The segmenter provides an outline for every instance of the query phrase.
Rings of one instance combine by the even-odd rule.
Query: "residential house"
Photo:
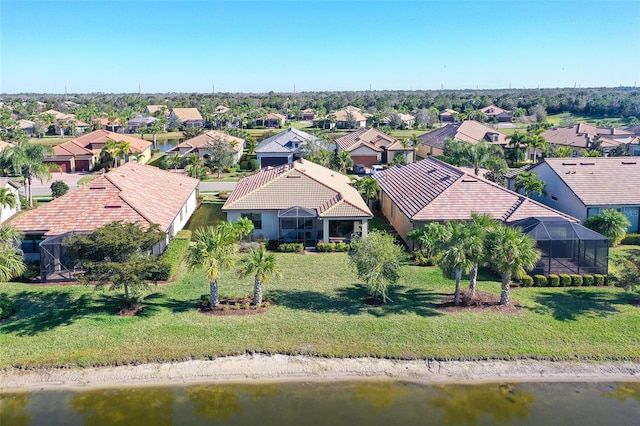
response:
[[[256,149],[257,158],[260,163],[261,167],[274,166],[291,163],[301,157],[303,150],[307,144],[314,144],[329,149],[323,140],[305,132],[293,128],[289,128],[260,142]]]
[[[507,143],[505,134],[493,128],[474,120],[466,120],[460,123],[449,124],[419,136],[421,142],[418,146],[417,151],[418,156],[424,158],[431,156],[442,155],[447,140],[452,139],[461,142],[465,142],[474,144],[480,141],[484,141],[504,147]]]
[[[278,113],[270,113],[263,117],[259,118],[255,120],[255,126],[263,126],[269,128],[280,128],[284,126],[286,121],[286,116]]]
[[[121,133],[123,127],[121,124],[120,119],[117,118],[112,121],[106,117],[100,117],[102,118],[97,118],[93,120],[94,128],[97,129],[104,129],[111,132],[117,133]]]
[[[123,221],[137,223],[143,226],[158,224],[161,231],[166,232],[166,238],[153,248],[153,253],[161,253],[168,243],[185,225],[197,206],[197,189],[199,181],[186,176],[135,163],[127,163],[52,201],[13,219],[11,224],[24,235],[21,247],[27,261],[40,260],[43,281],[58,279],[69,280],[74,270],[74,261],[66,257],[62,242],[69,236],[76,234],[87,234],[102,226],[115,221]]]
[[[312,109],[306,109],[301,112],[302,116],[302,121],[313,121],[315,118],[315,111]]]
[[[333,114],[335,117],[335,127],[341,129],[358,129],[366,127],[367,117],[359,108],[352,106],[347,106],[347,107],[338,111]]]
[[[406,166],[396,166],[372,175],[380,184],[379,206],[381,211],[403,240],[411,247],[412,243],[407,238],[407,233],[414,228],[420,227],[430,222],[442,222],[450,220],[469,220],[472,212],[486,213],[507,224],[531,217],[552,217],[565,219],[574,222],[579,222],[575,218],[511,191],[495,183],[469,173],[434,158],[430,157]]]
[[[349,152],[354,164],[360,164],[369,167],[373,165],[386,164],[393,161],[397,154],[403,155],[408,163],[413,161],[414,147],[403,147],[401,142],[394,138],[376,129],[365,127],[365,128],[355,131],[336,139],[336,148],[339,152],[344,151]]]
[[[164,111],[166,117],[168,117],[170,112],[170,111],[166,105],[147,105],[144,111],[144,115],[151,116],[160,111]]]
[[[415,116],[410,114],[400,113],[396,113],[386,116],[383,120],[384,125],[394,125],[394,121],[396,121],[395,126],[396,127],[407,129],[413,127],[415,123]]]
[[[151,148],[152,142],[126,135],[116,133],[105,130],[97,130],[54,147],[54,155],[44,159],[45,162],[57,164],[61,168],[63,172],[90,171],[98,161],[102,150],[108,141],[121,142],[125,142],[129,143],[130,154],[139,154],[138,162],[143,164],[150,160],[151,156]],[[128,161],[129,157],[127,156],[124,161]]]
[[[204,120],[197,108],[173,108],[169,115],[169,127],[173,129],[180,128],[204,128]]]
[[[15,200],[15,206],[12,207],[8,205],[0,206],[0,224],[4,223],[7,220],[13,216],[21,210],[21,206],[19,194],[20,185],[8,178],[0,178],[0,188],[4,188],[8,189],[10,193],[14,196]]]
[[[548,142],[546,143],[564,146],[569,146],[573,148],[577,156],[581,156],[583,151],[591,149],[593,141],[598,137],[600,138],[601,146],[606,156],[614,148],[622,144],[627,145],[630,155],[640,155],[640,138],[630,130],[614,128],[601,128],[583,123],[580,123],[573,126],[565,127],[557,127],[546,130],[542,135]]]
[[[214,109],[213,114],[225,114],[230,113],[230,108],[227,107],[223,105],[219,105]]]
[[[639,227],[640,207],[640,160],[633,157],[588,157],[579,159],[573,158],[546,158],[528,170],[537,174],[537,178],[545,183],[545,195],[533,194],[533,198],[546,205],[582,220],[599,213],[604,209],[612,208],[624,213],[631,223],[627,232],[636,233],[640,231]]]
[[[253,237],[285,242],[301,242],[306,247],[313,247],[320,241],[349,241],[353,234],[367,235],[368,222],[373,216],[367,205],[355,188],[351,186],[350,179],[344,175],[301,158],[295,162],[274,167],[263,168],[251,175],[241,178],[237,185],[222,208],[227,214],[227,220],[233,222],[242,217],[250,218],[254,225]]]
[[[196,153],[202,158],[208,158],[210,154],[209,150],[212,144],[218,141],[228,142],[230,150],[234,152],[234,163],[239,162],[242,156],[245,143],[244,139],[234,136],[222,131],[212,130],[185,141],[167,150],[167,154],[177,154],[183,157]]]
[[[458,112],[454,110],[450,109],[445,109],[439,114],[439,118],[442,123],[452,123],[456,122],[456,117],[458,114]]]
[[[144,128],[151,127],[158,119],[154,117],[144,116],[138,116],[129,120],[126,129],[128,133],[138,133],[139,129]]]
[[[51,114],[56,120],[53,124],[56,133],[63,137],[65,134],[72,135],[83,134],[92,126],[76,118],[75,114],[67,114],[51,109],[44,112],[44,114]]]
[[[29,137],[33,137],[35,134],[35,122],[34,122],[30,120],[20,119],[18,122],[20,129],[26,132]]]
[[[479,110],[486,115],[490,119],[494,119],[499,122],[511,122],[513,119],[512,112],[498,107],[494,105],[490,105]]]

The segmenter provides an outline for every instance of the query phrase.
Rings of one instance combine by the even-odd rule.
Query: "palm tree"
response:
[[[486,252],[491,253],[490,262],[495,269],[501,274],[501,278],[502,288],[500,305],[508,305],[510,301],[510,286],[512,277],[518,273],[530,270],[534,268],[541,255],[537,249],[535,241],[530,237],[522,232],[521,229],[503,225],[499,225],[488,231]]]
[[[516,192],[523,190],[524,195],[529,198],[531,194],[536,192],[540,195],[544,195],[546,192],[544,189],[545,183],[537,178],[537,174],[534,172],[528,172],[524,171],[519,173],[516,177],[515,182],[515,188]]]
[[[378,181],[372,178],[367,176],[355,181],[353,185],[358,191],[364,200],[368,202],[370,209],[371,207],[372,201],[376,199],[380,191],[380,187]]]
[[[21,275],[25,271],[26,267],[22,256],[15,248],[15,244],[22,236],[15,228],[7,225],[0,227],[0,282],[6,282],[17,276]]]
[[[331,158],[330,163],[330,168],[344,174],[349,167],[353,166],[353,161],[351,157],[349,152],[345,151],[338,152],[334,152]]]
[[[447,235],[440,243],[439,252],[441,253],[441,257],[439,261],[439,265],[444,272],[455,270],[455,290],[454,303],[456,306],[460,304],[460,285],[463,272],[467,272],[471,268],[472,264],[467,255],[467,232],[462,224],[455,222],[447,222]]]
[[[118,158],[121,157],[122,163],[120,163],[120,165],[124,164],[124,163],[126,159],[127,155],[129,155],[131,151],[131,146],[130,142],[123,141],[119,141],[118,143],[117,141],[115,148],[114,153],[116,160],[116,167],[118,164]]]
[[[470,166],[474,168],[474,172],[477,177],[481,167],[490,167],[493,169],[506,169],[506,164],[502,149],[497,145],[491,144],[485,141],[480,141],[475,144],[471,144],[450,139],[445,143],[445,150],[444,154],[451,159],[454,165]]]
[[[230,267],[233,263],[235,253],[237,248],[235,235],[226,228],[218,226],[214,227],[199,228],[194,232],[195,244],[190,247],[187,259],[189,264],[192,268],[205,267],[210,284],[210,306],[215,307],[219,302],[218,278],[221,270]]]
[[[245,217],[241,217],[241,218],[234,222],[233,221],[234,232],[236,233],[238,240],[242,240],[246,236],[250,234],[254,229],[254,224],[249,218]]]
[[[175,170],[177,173],[177,168],[182,165],[183,161],[183,157],[181,157],[177,152],[176,154],[167,156],[167,162],[169,166],[174,168],[174,172]]]
[[[51,163],[49,164],[44,163],[44,159],[49,156],[53,155],[53,148],[45,145],[35,145],[28,142],[23,142],[11,148],[10,160],[15,173],[20,174],[24,177],[27,190],[27,196],[31,207],[33,206],[32,193],[32,179],[37,178],[41,180],[50,180],[52,168],[61,169],[56,165]]]
[[[522,149],[526,144],[526,134],[520,133],[516,130],[512,135],[509,135],[505,138],[508,142],[507,146],[514,152],[515,162],[520,162],[522,158]]]
[[[237,272],[240,277],[245,277],[249,275],[254,275],[254,292],[253,303],[258,306],[262,304],[263,296],[263,284],[266,284],[269,278],[273,276],[279,276],[280,273],[276,266],[276,261],[273,253],[268,253],[264,245],[257,249],[251,248],[244,257],[240,260],[240,264]]]
[[[537,151],[539,150],[543,152],[546,150],[547,145],[547,141],[541,134],[542,129],[528,135],[526,139],[526,142],[531,151],[534,165],[537,161]]]
[[[11,208],[15,208],[17,204],[16,196],[13,194],[9,188],[0,188],[0,225],[2,222],[2,213],[5,207]]]
[[[597,232],[609,238],[611,247],[617,245],[625,235],[630,224],[629,219],[622,213],[614,209],[604,209],[598,214],[588,217],[584,222],[584,226]]]
[[[109,139],[108,138],[101,151],[100,155],[102,162],[102,164],[107,166],[108,168],[112,167],[112,161],[114,168],[117,164],[115,163],[117,160],[116,154],[118,150],[118,145],[116,141]]]
[[[465,224],[467,231],[467,239],[465,243],[468,257],[472,264],[471,268],[469,289],[471,298],[475,297],[477,279],[479,264],[485,260],[487,256],[485,242],[488,232],[498,224],[489,214],[483,213],[471,212],[471,221]]]

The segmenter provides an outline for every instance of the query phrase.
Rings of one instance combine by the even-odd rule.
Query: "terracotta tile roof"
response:
[[[481,140],[496,144],[503,146],[507,144],[506,135],[499,131],[474,120],[466,120],[461,123],[453,123],[419,136],[422,144],[443,150],[446,142],[449,138],[462,142],[474,144]],[[494,140],[495,135],[498,141]]]
[[[482,112],[486,115],[489,116],[496,116],[502,114],[510,114],[510,111],[501,108],[494,105],[490,105],[490,106],[485,107],[480,110]]]
[[[173,115],[181,122],[195,120],[201,120],[203,119],[200,113],[197,108],[173,108],[172,111]]]
[[[187,140],[166,151],[169,152],[179,152],[181,148],[188,148],[189,152],[200,149],[207,149],[215,141],[220,140],[228,142],[232,150],[237,153],[243,150],[245,142],[245,140],[222,131],[216,130],[212,130]]]
[[[80,145],[73,140],[61,144],[53,147],[54,156],[65,156],[88,155],[93,155],[93,151],[90,150]]]
[[[164,171],[155,167],[130,163],[126,164],[34,210],[28,212],[12,220],[12,225],[22,232],[40,231],[48,235],[58,235],[71,231],[91,231],[98,227],[117,220],[147,224],[157,223],[163,231],[167,230],[197,186],[199,181],[186,176]]]
[[[217,114],[222,114],[226,113],[230,111],[230,108],[227,107],[223,105],[219,105],[214,109],[214,113]]]
[[[351,106],[348,106],[343,109],[336,111],[333,113],[336,118],[336,121],[345,122],[349,120],[349,112],[353,116],[352,118],[356,121],[366,121],[367,117],[363,114],[359,108]]]
[[[358,192],[351,185],[349,178],[339,173],[302,159],[289,164],[275,167],[263,168],[252,175],[242,178],[223,207],[222,211],[237,210],[281,210],[297,206],[317,210],[319,217],[371,217],[372,213]]]
[[[542,135],[549,143],[584,148],[588,148],[590,142],[597,136],[601,136],[602,146],[605,148],[611,148],[624,143],[628,143],[633,139],[634,135],[633,131],[627,129],[609,128],[600,128],[584,123],[580,123],[573,126],[567,127],[558,127],[546,130]]]
[[[4,141],[0,140],[0,152],[9,147],[14,147],[15,145],[9,142]]]
[[[152,143],[151,141],[147,141],[134,137],[105,130],[97,130],[72,140],[66,143],[72,142],[81,147],[91,149],[91,144],[103,144],[110,140],[117,142],[123,141],[125,142],[129,142],[131,152],[142,152],[151,147]]]
[[[509,222],[533,216],[542,217],[563,217],[578,222],[573,218],[487,180],[462,171],[452,166],[433,158],[428,158],[406,166],[394,167],[375,174],[374,178],[379,181],[381,188],[407,217],[414,221],[470,220],[471,212],[489,213],[494,218]]]
[[[278,113],[268,113],[265,118],[267,119],[284,120],[286,119],[286,116],[283,115]]]
[[[382,151],[383,146],[390,149],[399,143],[398,140],[375,129],[368,127],[366,127],[350,133],[335,140],[336,144],[344,151],[352,151],[363,144],[367,145],[377,151]]]
[[[545,164],[555,172],[586,206],[627,205],[640,205],[640,157],[590,157],[577,159],[546,158],[530,171],[535,171]]]
[[[167,108],[167,106],[165,105],[147,105],[146,108],[149,114],[154,114],[154,113],[162,110],[163,108]]]

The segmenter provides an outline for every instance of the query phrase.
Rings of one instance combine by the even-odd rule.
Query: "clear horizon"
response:
[[[308,1],[296,2],[274,1],[235,2],[217,1],[23,1],[3,0],[0,5],[0,94],[82,94],[128,94],[213,93],[257,93],[290,93],[299,92],[459,90],[482,90],[623,87],[635,87],[640,81],[640,3],[628,1],[607,2],[537,1],[407,1],[372,2]]]

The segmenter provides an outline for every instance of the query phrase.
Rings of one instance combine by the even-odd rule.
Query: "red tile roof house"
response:
[[[261,169],[254,174],[242,178],[223,206],[222,211],[227,213],[227,220],[231,222],[247,216],[254,224],[253,237],[286,242],[301,242],[306,247],[315,247],[319,241],[348,241],[354,233],[367,234],[368,222],[373,216],[367,205],[346,176],[301,158],[293,163]]]
[[[196,208],[198,180],[182,175],[176,174],[153,167],[130,162],[119,167],[68,193],[63,196],[11,220],[11,225],[24,234],[22,246],[26,261],[40,259],[43,280],[58,279],[72,279],[73,261],[65,258],[62,242],[66,237],[78,233],[89,233],[101,226],[119,220],[138,223],[144,226],[151,224],[160,224],[160,230],[167,233],[167,238],[153,248],[153,253],[160,253],[177,232],[183,228]]]
[[[490,118],[495,118],[499,122],[511,122],[513,119],[511,111],[506,110],[498,107],[494,105],[490,105],[481,109],[480,111]]]
[[[542,135],[549,144],[553,144],[573,147],[575,152],[582,156],[582,150],[589,150],[594,139],[599,135],[605,155],[607,155],[611,149],[623,144],[627,144],[630,154],[640,154],[640,150],[634,148],[638,145],[638,138],[632,131],[614,128],[600,128],[582,123],[567,127],[557,127],[546,130]]]
[[[173,108],[169,115],[169,128],[173,129],[178,128],[203,128],[205,123],[203,118],[197,108]]]
[[[640,159],[633,157],[589,157],[587,158],[546,158],[528,170],[537,174],[537,178],[545,182],[545,194],[541,196],[534,194],[534,198],[544,204],[573,216],[581,220],[598,213],[603,209],[612,208],[622,212],[631,222],[628,232],[636,233],[640,231]]]
[[[338,152],[345,151],[349,152],[354,164],[361,164],[367,167],[379,164],[386,164],[392,161],[397,153],[407,154],[407,162],[413,161],[414,150],[413,147],[404,148],[398,140],[384,133],[372,128],[367,127],[353,132],[352,132],[335,140]]]
[[[407,240],[407,233],[414,228],[420,227],[429,222],[441,222],[451,220],[469,220],[472,212],[487,213],[505,223],[510,223],[532,217],[557,217],[578,223],[577,219],[532,200],[492,182],[463,171],[431,157],[406,166],[398,166],[376,173],[373,177],[379,182],[381,190],[379,197],[380,209],[404,241],[411,247],[412,243]]]
[[[286,121],[286,116],[278,113],[269,113],[265,117],[259,118],[255,120],[255,126],[264,126],[268,128],[280,128],[284,126]]]
[[[169,154],[174,154],[176,153],[184,157],[188,156],[189,154],[196,153],[202,158],[207,158],[209,154],[209,149],[211,145],[217,141],[224,141],[228,143],[230,148],[234,153],[234,157],[235,163],[239,162],[242,156],[245,143],[244,139],[228,134],[228,133],[216,130],[212,130],[185,141],[166,151]]]
[[[417,155],[422,158],[426,158],[432,156],[442,155],[447,140],[452,139],[461,142],[465,142],[474,144],[481,140],[504,147],[507,143],[505,134],[486,125],[474,120],[466,120],[461,123],[448,124],[440,128],[419,136],[420,142],[417,148]]]
[[[110,140],[117,142],[123,141],[129,143],[131,153],[139,153],[143,155],[138,159],[138,163],[145,164],[151,157],[151,150],[152,142],[129,136],[103,130],[97,130],[54,147],[54,155],[45,159],[45,162],[57,164],[63,172],[91,171],[99,158],[100,154],[106,143]]]

